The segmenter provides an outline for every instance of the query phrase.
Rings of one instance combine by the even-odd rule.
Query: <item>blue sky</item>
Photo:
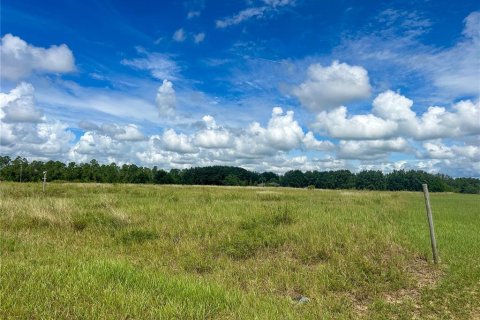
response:
[[[1,128],[0,145],[2,154],[38,159],[53,159],[82,162],[95,158],[102,162],[133,163],[171,168],[220,164],[241,166],[253,170],[283,172],[287,170],[378,169],[386,171],[413,168],[459,176],[479,176],[480,93],[480,6],[477,1],[340,1],[330,2],[299,0],[193,1],[61,1],[4,1],[1,5]]]

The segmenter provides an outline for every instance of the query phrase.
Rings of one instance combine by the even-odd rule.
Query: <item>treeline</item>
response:
[[[152,168],[137,166],[133,164],[126,164],[119,166],[114,163],[108,164],[100,164],[95,160],[85,163],[79,163],[71,162],[67,164],[57,161],[33,161],[29,162],[24,158],[11,159],[7,156],[0,156],[0,180],[7,181],[36,182],[41,180],[46,170],[48,181],[92,182],[105,183],[179,184],[194,185],[271,186],[283,186],[299,188],[347,189],[422,191],[421,183],[427,183],[431,192],[454,192],[480,194],[480,180],[475,178],[452,178],[448,176],[439,174],[430,174],[423,171],[408,171],[400,170],[385,174],[380,171],[363,171],[355,174],[347,170],[325,171],[327,172],[291,170],[282,175],[278,175],[272,172],[256,173],[239,167],[221,166],[200,167],[185,169],[172,169],[168,172],[155,166]]]

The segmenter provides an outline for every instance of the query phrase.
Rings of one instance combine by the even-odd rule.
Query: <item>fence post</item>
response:
[[[44,171],[43,174],[44,174],[43,178],[42,189],[43,193],[45,193],[45,189],[47,176],[47,171]]]
[[[434,227],[432,214],[430,202],[429,193],[427,184],[422,184],[425,200],[426,209],[427,213],[427,217],[429,226],[431,243],[432,248],[433,258],[435,264],[439,263],[439,258],[438,254],[436,241]]]

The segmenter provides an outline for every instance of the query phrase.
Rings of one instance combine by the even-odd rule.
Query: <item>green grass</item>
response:
[[[0,238],[1,260],[0,285],[0,319],[358,319],[451,319],[480,318],[480,199],[479,195],[430,194],[441,260],[440,266],[432,264],[424,202],[422,193],[305,190],[280,188],[241,188],[77,184],[49,184],[46,194],[41,194],[41,184],[1,183],[0,188]],[[311,300],[304,304],[295,303],[298,296],[306,296]]]

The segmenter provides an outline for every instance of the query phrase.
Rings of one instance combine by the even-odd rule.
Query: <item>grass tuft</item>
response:
[[[158,239],[160,237],[158,233],[154,231],[138,229],[134,229],[123,233],[122,234],[120,238],[122,243],[127,245],[134,244],[140,244],[147,241],[154,240]]]

